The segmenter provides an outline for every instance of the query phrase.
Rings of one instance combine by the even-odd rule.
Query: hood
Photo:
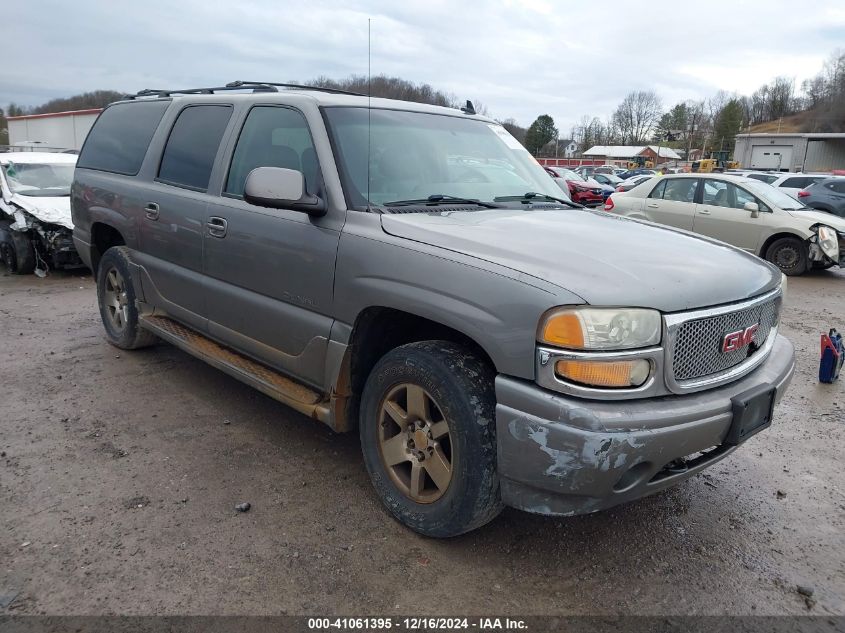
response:
[[[788,210],[787,213],[793,217],[809,221],[813,224],[819,223],[827,225],[841,232],[845,233],[845,218],[840,217],[831,213],[817,210],[807,210],[803,211],[795,210]]]
[[[72,230],[73,226],[71,217],[70,196],[54,197],[33,197],[16,194],[11,197],[13,203],[43,223],[47,223],[56,224]]]
[[[559,209],[492,209],[475,212],[445,212],[440,213],[381,215],[382,227],[388,234],[458,252],[545,280],[578,295],[592,305],[646,307],[672,312],[734,302],[774,289],[780,284],[781,272],[761,260],[736,248],[663,227],[591,210]]]

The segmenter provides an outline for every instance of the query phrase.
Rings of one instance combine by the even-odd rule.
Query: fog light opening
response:
[[[646,480],[653,468],[653,464],[647,461],[636,464],[622,475],[613,488],[614,492],[624,492],[629,490]]]

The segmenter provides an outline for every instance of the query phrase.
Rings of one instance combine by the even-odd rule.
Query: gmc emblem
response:
[[[744,329],[729,333],[724,336],[722,342],[722,352],[727,353],[739,350],[748,345],[752,342],[755,334],[759,327],[759,322]]]

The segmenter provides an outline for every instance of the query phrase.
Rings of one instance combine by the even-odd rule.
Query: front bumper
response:
[[[496,378],[498,465],[503,503],[530,512],[553,515],[573,515],[591,513],[656,492],[693,475],[723,458],[736,448],[722,444],[732,422],[732,398],[761,385],[776,387],[776,400],[780,400],[794,372],[794,348],[787,339],[778,335],[770,355],[760,367],[741,379],[722,387],[687,395],[619,401],[586,400],[562,395],[544,389],[533,383],[500,375]]]

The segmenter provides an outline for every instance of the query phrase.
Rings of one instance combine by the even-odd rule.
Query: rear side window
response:
[[[834,191],[838,193],[845,193],[845,179],[835,182],[830,184],[830,188]]]
[[[179,115],[172,129],[163,153],[158,175],[158,180],[166,183],[201,191],[207,190],[215,158],[223,135],[231,115],[232,107],[224,105],[187,106]]]
[[[697,179],[683,178],[685,179],[676,178],[674,179],[668,179],[662,199],[673,201],[692,203],[695,198],[695,194],[698,183]]]
[[[782,183],[781,183],[780,187],[795,188],[804,188],[820,179],[816,178],[802,177],[792,177],[787,179]]]
[[[662,179],[649,195],[648,197],[651,198],[662,199],[666,185],[666,179]]]
[[[135,176],[139,171],[150,142],[170,101],[142,101],[112,105],[104,110],[89,133],[77,163],[78,167]]]
[[[777,176],[772,175],[756,174],[750,174],[746,177],[753,179],[759,180],[768,184],[770,184],[777,180]]]

